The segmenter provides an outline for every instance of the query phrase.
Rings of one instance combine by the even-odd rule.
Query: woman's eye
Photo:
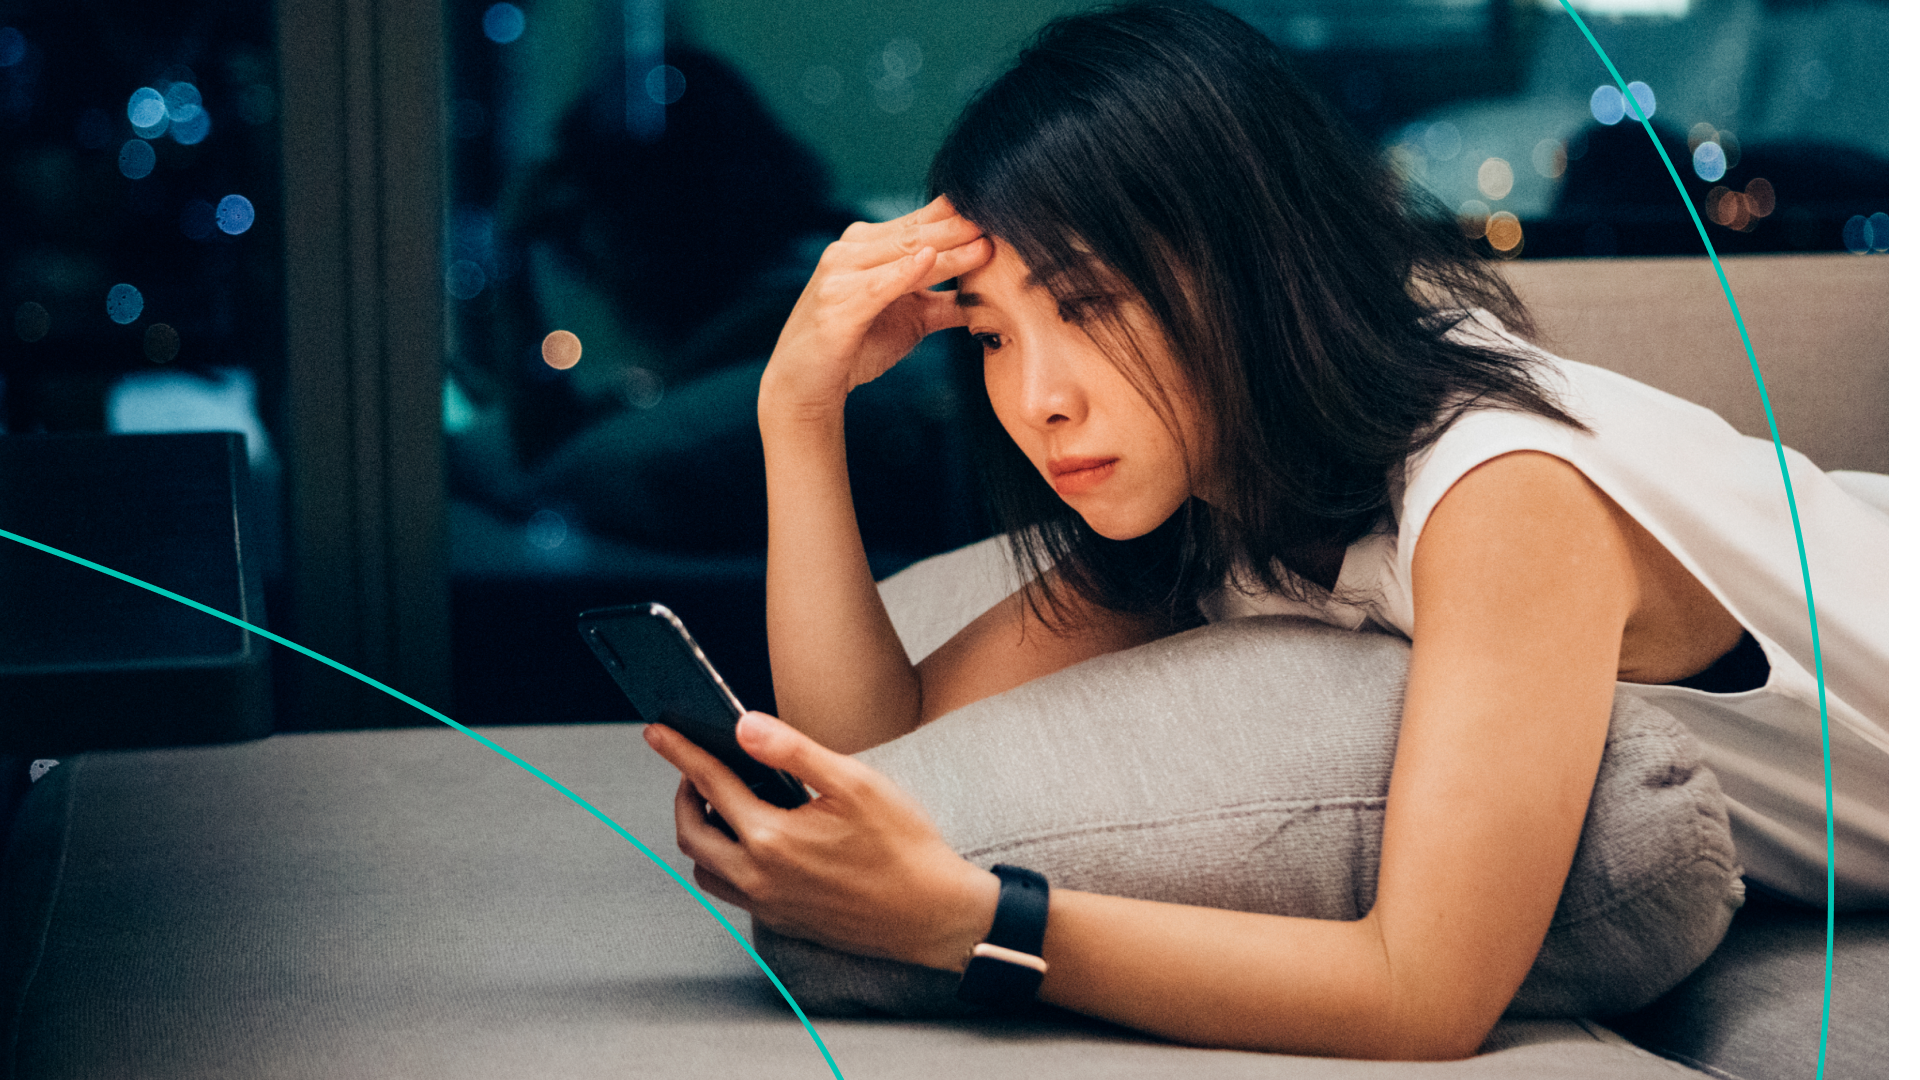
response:
[[[1001,340],[999,334],[982,332],[971,334],[972,340],[978,344],[986,351],[990,352],[998,350],[1001,346]]]

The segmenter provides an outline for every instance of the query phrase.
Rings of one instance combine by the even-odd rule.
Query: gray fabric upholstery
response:
[[[1761,897],[1739,911],[1721,948],[1692,976],[1653,1005],[1611,1025],[1641,1045],[1729,1080],[1805,1080],[1814,1075],[1820,1040],[1826,942],[1825,913]],[[1887,913],[1846,913],[1836,917],[1833,984],[1824,1076],[1832,1080],[1884,1080],[1889,1074],[1889,953]]]
[[[879,583],[879,593],[911,662],[918,663],[981,614],[1019,588],[1023,581],[1005,538],[997,536],[914,563]]]
[[[1093,660],[968,707],[861,756],[915,795],[959,853],[982,866],[1005,861],[1039,870],[1058,886],[1162,901],[1304,917],[1356,919],[1371,909],[1409,649],[1400,638],[1335,630],[1309,621],[1238,619]],[[1635,1009],[1670,989],[1714,950],[1743,894],[1720,790],[1686,731],[1665,712],[1623,695],[1618,701],[1582,844],[1542,953],[1511,1008],[1519,1016],[1603,1016]],[[759,949],[807,1008],[829,1014],[956,1015],[952,974],[835,953],[755,928]]]
[[[512,765],[449,729],[293,735],[233,746],[84,755],[66,761],[30,791],[5,866],[4,1075],[34,1080],[220,1077],[294,1080],[697,1077],[831,1077],[802,1027],[745,955],[689,896],[602,824]],[[1009,1021],[820,1021],[819,1031],[848,1080],[877,1077],[1090,1080],[1200,1076],[1227,1078],[1625,1080],[1696,1075],[1589,1024],[1547,1020],[1503,1023],[1480,1058],[1435,1066],[1358,1062],[1183,1049],[1068,1016]],[[691,868],[674,852],[669,803],[675,777],[628,725],[488,729],[489,734],[591,800],[685,873]]]

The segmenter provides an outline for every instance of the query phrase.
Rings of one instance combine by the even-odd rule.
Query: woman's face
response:
[[[1169,352],[1155,319],[1128,289],[1058,301],[1032,274],[1010,245],[996,240],[990,261],[959,279],[958,301],[966,314],[968,331],[983,345],[986,387],[998,419],[1052,488],[1101,536],[1118,540],[1141,536],[1167,521],[1204,481],[1189,465],[1186,448],[1206,446],[1186,379]],[[1102,307],[1117,311],[1141,349],[1151,377],[1165,388],[1178,434],[1086,332]]]

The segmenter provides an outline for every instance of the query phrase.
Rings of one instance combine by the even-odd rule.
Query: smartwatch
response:
[[[1000,896],[987,939],[975,946],[956,992],[960,1001],[1005,1011],[1019,1008],[1033,1001],[1048,966],[1041,956],[1049,907],[1049,888],[1046,879],[1035,871],[999,863],[990,869],[1001,881]]]

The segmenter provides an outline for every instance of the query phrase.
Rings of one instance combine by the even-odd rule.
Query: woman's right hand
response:
[[[760,399],[763,418],[770,407],[793,417],[838,416],[849,391],[889,370],[930,332],[966,324],[953,292],[929,292],[930,286],[983,266],[992,255],[992,242],[942,196],[911,214],[883,223],[854,222],[839,240],[829,245],[782,331],[763,378]]]

